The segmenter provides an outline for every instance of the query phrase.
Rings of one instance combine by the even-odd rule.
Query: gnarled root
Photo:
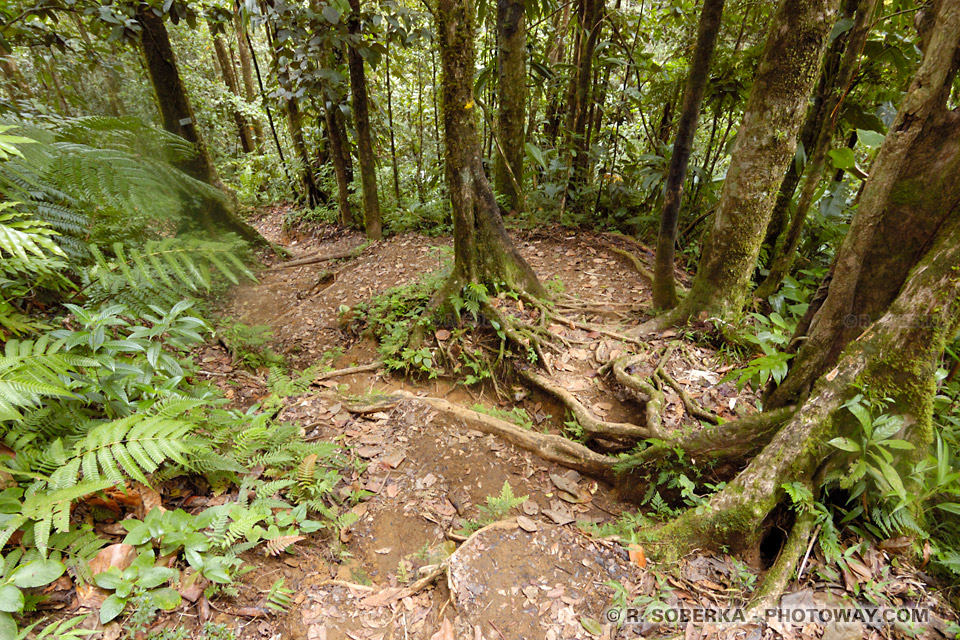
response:
[[[814,521],[813,512],[808,511],[798,514],[790,533],[777,559],[768,571],[757,589],[752,596],[746,614],[748,620],[761,617],[764,610],[774,607],[778,602],[806,550],[809,548],[808,543],[811,537]]]
[[[649,428],[629,423],[610,422],[601,420],[594,416],[572,393],[545,377],[530,370],[518,369],[519,375],[536,386],[559,399],[571,412],[583,428],[584,434],[591,438],[602,438],[632,442],[656,436]]]
[[[459,406],[443,399],[417,396],[405,392],[401,394],[407,399],[426,404],[448,415],[468,423],[472,428],[485,433],[496,435],[521,448],[532,452],[541,458],[595,477],[601,478],[612,482],[615,478],[614,468],[616,458],[597,453],[582,445],[560,436],[543,434],[528,430],[509,422]]]

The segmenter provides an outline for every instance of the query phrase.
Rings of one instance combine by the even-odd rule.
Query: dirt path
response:
[[[281,558],[247,558],[261,567],[248,576],[237,606],[253,601],[281,575],[295,592],[293,608],[278,618],[250,620],[242,626],[241,638],[343,639],[508,640],[635,637],[657,633],[651,623],[617,628],[604,619],[605,611],[620,598],[669,601],[726,602],[749,589],[751,572],[730,558],[694,558],[669,582],[620,544],[589,534],[636,510],[613,487],[554,465],[412,401],[369,413],[350,413],[341,399],[400,390],[443,398],[462,405],[525,409],[539,431],[561,433],[566,411],[549,396],[509,389],[514,403],[499,403],[493,389],[453,387],[446,381],[417,382],[373,370],[324,382],[331,389],[289,399],[280,417],[301,424],[307,437],[342,440],[367,464],[351,480],[352,488],[366,490],[370,497],[352,508],[359,520],[336,538],[312,537]],[[618,353],[639,352],[658,362],[671,347],[664,367],[703,406],[727,418],[754,411],[754,397],[718,380],[732,367],[714,352],[668,333],[642,346],[610,337],[638,324],[650,296],[649,283],[610,247],[629,250],[649,266],[650,256],[634,244],[591,233],[555,232],[517,236],[516,242],[541,279],[560,292],[571,318],[602,328],[596,331],[558,323],[550,329],[571,341],[572,348],[548,362],[550,377],[607,420],[637,420],[638,406],[596,371]],[[325,360],[336,368],[377,361],[376,345],[341,324],[340,310],[442,267],[450,242],[409,233],[368,246],[356,258],[287,268],[270,263],[258,283],[234,288],[222,314],[250,325],[270,325],[277,348],[298,368]],[[309,236],[287,238],[279,228],[280,211],[257,222],[262,234],[290,249],[293,258],[342,253],[365,245],[361,234],[324,226]],[[262,375],[236,377],[227,353],[213,345],[204,356],[214,381],[247,405],[266,396]],[[507,528],[485,529],[461,545],[464,525],[477,519],[489,496],[498,496],[505,483],[526,502],[509,512]],[[685,411],[680,395],[665,389],[664,425],[668,428],[701,428]],[[448,575],[425,589],[411,589],[419,577],[452,554]],[[770,629],[759,630],[748,638],[775,637]],[[236,618],[222,611],[218,619],[232,623]],[[708,637],[689,629],[686,638]]]

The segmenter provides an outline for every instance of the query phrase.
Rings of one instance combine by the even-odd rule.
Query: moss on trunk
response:
[[[746,107],[719,204],[690,293],[676,309],[664,319],[665,324],[683,323],[692,317],[704,314],[722,317],[734,317],[742,308],[780,182],[788,165],[794,157],[797,136],[837,12],[835,0],[796,0],[781,3],[771,20],[766,44]]]

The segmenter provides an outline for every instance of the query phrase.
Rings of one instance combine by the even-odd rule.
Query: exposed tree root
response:
[[[376,370],[383,367],[383,362],[376,361],[371,363],[325,372],[320,374],[314,378],[314,383],[333,378],[338,377]]]
[[[706,409],[696,402],[676,380],[660,366],[656,370],[655,374],[675,390],[680,397],[688,414],[712,424],[718,424],[720,420],[719,416],[713,412]]]
[[[407,392],[400,392],[407,399],[426,404],[450,416],[462,420],[478,431],[499,436],[519,447],[534,453],[543,459],[611,482],[615,480],[614,465],[618,462],[616,458],[595,452],[583,445],[560,436],[537,433],[514,424],[479,412],[464,408],[445,400],[437,398],[416,396]]]
[[[518,374],[528,381],[559,399],[569,409],[583,429],[584,434],[590,438],[603,438],[615,440],[625,440],[632,443],[647,438],[656,437],[657,433],[648,428],[630,423],[611,422],[600,420],[575,397],[572,393],[545,377],[530,370],[518,369]]]
[[[638,273],[639,274],[650,283],[652,283],[654,279],[653,273],[643,265],[639,258],[638,258],[632,253],[614,246],[612,244],[608,244],[608,250],[627,259]]]

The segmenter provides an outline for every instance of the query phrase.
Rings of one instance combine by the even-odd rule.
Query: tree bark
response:
[[[588,174],[590,152],[586,131],[590,110],[591,81],[593,77],[593,57],[600,36],[604,5],[604,0],[580,0],[578,8],[579,14],[577,44],[575,56],[576,72],[572,78],[568,95],[568,106],[567,123],[571,170],[568,191],[576,190],[585,185]]]
[[[441,294],[457,293],[463,285],[474,282],[489,284],[501,283],[516,290],[542,295],[544,291],[533,271],[515,248],[506,231],[491,187],[485,175],[481,157],[481,144],[476,125],[477,112],[473,90],[473,77],[475,65],[475,30],[473,22],[474,10],[471,0],[438,0],[436,15],[442,68],[442,95],[445,148],[445,172],[453,209],[455,258],[453,271]]]
[[[523,0],[498,0],[496,18],[498,39],[497,56],[499,99],[496,128],[499,146],[496,156],[494,175],[496,192],[506,197],[507,211],[521,211],[523,207],[523,192],[517,187],[522,187],[524,148],[524,118],[527,98],[525,58],[526,48],[526,33]]]
[[[346,160],[349,156],[349,151],[345,148],[347,143],[339,105],[327,102],[324,110],[331,151],[331,155],[338,187],[338,203],[341,223],[350,227],[354,224],[354,220],[349,201],[349,187],[351,180],[348,173]]]
[[[288,128],[293,145],[301,164],[301,185],[306,201],[310,207],[315,207],[327,201],[327,195],[321,191],[316,181],[312,159],[307,147],[302,125],[302,118],[298,100],[294,98],[287,98],[286,103],[286,109]]]
[[[676,309],[657,321],[656,325],[682,324],[692,317],[703,314],[727,318],[736,315],[742,307],[780,182],[788,163],[793,160],[797,136],[837,12],[837,0],[793,0],[781,2],[771,21],[766,45],[760,61],[752,90],[746,106],[721,197],[690,293]]]
[[[677,299],[674,275],[675,250],[682,189],[699,120],[704,93],[710,73],[711,62],[721,24],[724,0],[704,0],[700,18],[697,42],[691,61],[677,133],[668,170],[654,267],[653,300],[655,308],[670,309],[676,306]]]
[[[806,218],[822,176],[839,116],[839,106],[849,87],[859,66],[859,59],[868,36],[878,0],[858,0],[856,8],[856,19],[844,43],[838,70],[825,81],[826,88],[818,113],[817,131],[812,137],[812,147],[808,147],[810,158],[808,162],[807,178],[784,238],[775,245],[776,251],[770,263],[769,274],[755,292],[756,297],[765,299],[775,292],[792,267]]]
[[[393,177],[394,191],[397,207],[402,206],[397,153],[395,137],[393,114],[393,102],[392,95],[389,47],[385,56],[387,101],[388,113],[388,120],[391,155],[391,164]]]
[[[193,109],[186,92],[162,17],[145,5],[139,5],[137,19],[142,29],[141,46],[144,62],[153,86],[164,129],[183,138],[194,145],[196,152],[194,156],[179,163],[179,168],[192,177],[217,188],[223,192],[223,198],[208,198],[201,204],[200,221],[209,231],[222,230],[236,233],[246,240],[261,244],[267,244],[266,240],[254,229],[239,218],[235,210],[235,196],[221,181],[197,123]]]
[[[222,36],[214,34],[212,23],[210,29],[216,55],[222,77],[225,85],[233,96],[240,97],[239,87],[227,47]],[[237,109],[232,109],[235,123],[237,127],[242,150],[246,153],[252,152],[254,148],[253,134],[243,115]]]
[[[357,148],[361,177],[365,230],[368,237],[375,240],[382,239],[382,225],[377,188],[376,161],[372,145],[367,90],[363,59],[358,49],[359,42],[353,42],[348,48],[348,64],[352,97],[352,102],[357,138]],[[361,13],[360,0],[350,0],[351,14],[348,25],[350,34],[356,38],[360,38],[360,21]]]
[[[248,103],[254,104],[258,103],[258,95],[253,78],[253,68],[250,49],[244,35],[243,27],[239,13],[234,13],[233,20],[237,43],[237,47],[245,98]],[[262,152],[265,138],[261,122],[256,117],[252,121],[253,136],[258,152]]]
[[[765,406],[783,406],[807,394],[817,378],[836,363],[843,349],[881,316],[901,290],[911,270],[926,253],[943,226],[960,214],[960,122],[960,110],[949,111],[946,106],[957,64],[956,50],[960,44],[960,3],[944,0],[920,69],[917,73],[873,165],[854,218],[831,270],[825,296],[817,296],[799,325],[793,344],[801,344],[781,385],[769,393]]]

